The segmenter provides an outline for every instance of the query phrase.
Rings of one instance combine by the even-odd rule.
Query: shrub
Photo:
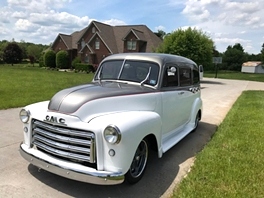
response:
[[[44,56],[44,60],[45,66],[52,68],[55,68],[56,66],[56,55],[54,51],[50,50],[46,52]]]
[[[72,62],[72,66],[74,70],[76,68],[76,64],[81,63],[81,61],[80,57],[77,56],[77,58],[76,56]]]
[[[68,52],[64,50],[60,50],[62,51],[57,52],[56,57],[56,67],[60,69],[68,69],[69,67],[69,63]]]
[[[75,71],[80,72],[80,71],[83,72],[87,72],[88,73],[93,72],[94,74],[95,70],[95,67],[94,69],[93,65],[86,64],[82,63],[76,63],[75,66]]]

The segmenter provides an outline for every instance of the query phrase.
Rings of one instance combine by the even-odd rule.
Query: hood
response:
[[[93,83],[74,87],[62,90],[54,95],[50,101],[48,107],[49,110],[68,114],[74,113],[76,111],[83,105],[91,101],[98,99],[113,97],[129,95],[142,94],[151,92],[155,92],[155,90],[150,88],[138,85],[127,84],[123,83],[111,82],[103,82],[101,83]]]

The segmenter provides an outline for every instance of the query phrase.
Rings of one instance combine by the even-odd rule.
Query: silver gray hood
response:
[[[121,96],[128,95],[143,94],[151,92],[155,92],[156,90],[146,87],[138,85],[134,85],[122,83],[112,82],[103,82],[101,83],[94,83],[83,85],[78,86],[62,90],[54,95],[50,101],[48,107],[49,110],[52,111],[69,114],[73,113],[78,110],[81,106],[90,101],[103,98]]]

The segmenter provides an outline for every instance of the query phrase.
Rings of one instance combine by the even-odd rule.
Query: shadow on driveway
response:
[[[206,80],[201,80],[201,84],[218,84],[225,85],[225,83],[220,82],[216,81]]]
[[[109,198],[120,197],[149,197],[154,198],[159,197],[168,189],[175,179],[179,172],[180,164],[184,163],[188,159],[195,156],[200,151],[201,151],[206,144],[211,138],[216,129],[216,125],[201,122],[196,132],[192,133],[187,136],[180,142],[163,155],[163,157],[159,159],[156,152],[150,152],[150,156],[147,169],[141,181],[136,184],[132,185],[124,183],[119,185],[109,186],[102,186],[89,184],[68,179],[49,173],[44,170],[38,171],[38,168],[32,165],[28,165],[28,171],[36,178],[45,184],[56,190],[73,197],[105,197]]]

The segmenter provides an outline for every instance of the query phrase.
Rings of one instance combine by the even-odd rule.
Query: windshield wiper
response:
[[[144,82],[145,83],[147,81],[150,75],[151,69],[151,67],[149,67],[149,70],[147,75],[144,80],[140,82],[141,87],[142,86]]]

